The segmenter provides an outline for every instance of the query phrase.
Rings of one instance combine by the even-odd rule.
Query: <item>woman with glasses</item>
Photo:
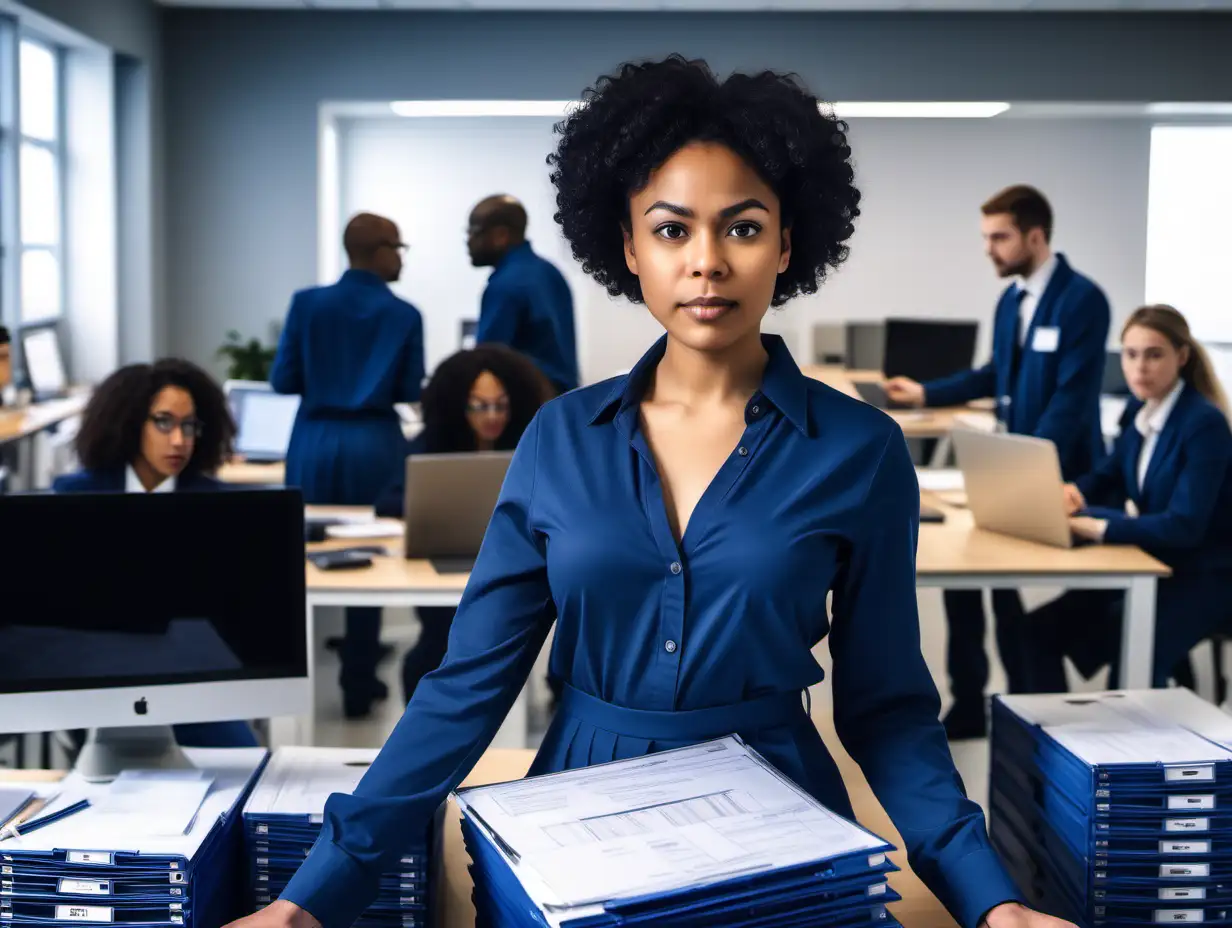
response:
[[[135,364],[118,369],[96,388],[85,410],[76,440],[76,451],[83,470],[55,479],[52,489],[58,493],[134,493],[207,492],[221,490],[225,485],[210,476],[229,457],[236,430],[222,391],[206,372],[185,360],[167,359],[151,364]],[[257,745],[256,735],[245,721],[174,725],[177,742],[189,747],[236,747]]]
[[[456,453],[513,450],[540,406],[556,392],[531,359],[502,345],[486,344],[454,354],[438,366],[422,396],[423,431],[408,448],[408,454]],[[455,610],[449,607],[422,607],[417,610],[421,625],[420,637],[403,659],[402,682],[405,700],[409,702],[421,678],[439,667],[445,656],[449,632]],[[376,504],[377,515],[401,518],[404,506],[405,467],[400,465],[394,479]]]

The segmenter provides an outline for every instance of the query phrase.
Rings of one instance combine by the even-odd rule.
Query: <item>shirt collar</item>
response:
[[[369,271],[352,268],[345,271],[342,276],[342,280],[351,283],[384,288],[388,286],[387,282],[382,279],[379,275]]]
[[[176,491],[177,480],[175,476],[168,477],[151,491],[146,491],[140,479],[132,466],[127,465],[125,475],[125,493],[142,493],[146,492],[161,493],[171,493]]]
[[[799,369],[781,336],[762,333],[762,343],[769,356],[759,394],[777,408],[802,434],[809,435],[808,407],[809,379]],[[646,352],[628,374],[618,378],[596,407],[590,421],[591,425],[609,421],[636,411],[649,383],[650,378],[666,351],[667,336],[665,334]]]
[[[1184,379],[1180,378],[1169,394],[1159,401],[1148,401],[1137,413],[1134,421],[1135,427],[1144,437],[1152,433],[1158,434],[1162,431],[1186,384]]]
[[[523,242],[509,250],[496,264],[493,269],[494,272],[501,270],[518,257],[531,252],[531,244],[529,240],[524,240]]]
[[[1024,290],[1037,300],[1041,299],[1058,265],[1058,256],[1054,253],[1028,277],[1020,279],[1019,289]]]

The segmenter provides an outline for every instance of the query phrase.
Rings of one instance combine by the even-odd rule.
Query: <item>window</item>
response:
[[[1227,298],[1226,261],[1232,249],[1232,169],[1232,126],[1155,126],[1152,131],[1150,156],[1146,280],[1146,301],[1172,304],[1186,316],[1196,337],[1202,341],[1232,344],[1232,307]]]
[[[53,46],[24,36],[19,42],[19,107],[20,121],[18,171],[20,213],[18,227],[20,262],[20,319],[25,322],[57,317],[63,312],[63,143],[61,129],[62,99],[60,75],[60,54]]]

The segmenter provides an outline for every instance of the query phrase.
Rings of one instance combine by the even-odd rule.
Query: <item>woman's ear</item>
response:
[[[790,264],[791,250],[791,232],[790,228],[784,228],[781,232],[781,252],[778,273],[781,274],[785,272]]]
[[[636,276],[638,275],[637,262],[631,230],[622,224],[622,232],[626,264],[630,272]]]
[[[1178,362],[1180,370],[1184,370],[1189,363],[1192,357],[1192,352],[1189,345],[1182,345],[1178,352]]]

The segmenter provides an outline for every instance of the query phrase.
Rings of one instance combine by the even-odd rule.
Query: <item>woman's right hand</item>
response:
[[[1086,508],[1086,502],[1082,494],[1074,483],[1066,483],[1063,488],[1063,496],[1065,508],[1065,515],[1070,516],[1077,512]]]
[[[289,901],[277,900],[259,911],[232,922],[224,928],[322,928],[321,924],[307,911]]]

